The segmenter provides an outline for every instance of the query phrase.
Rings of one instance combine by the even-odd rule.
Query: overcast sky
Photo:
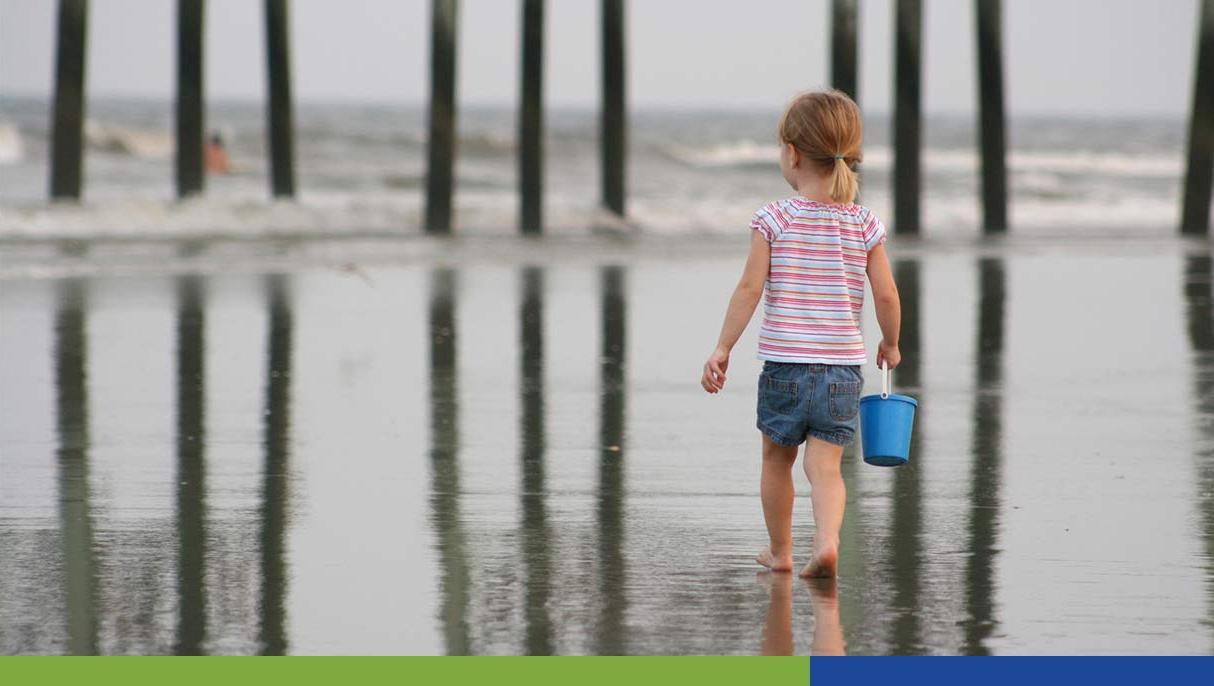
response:
[[[1191,96],[1198,0],[1004,0],[1007,101],[1011,113],[1046,113],[1186,116]],[[777,107],[795,91],[827,84],[829,0],[635,0],[627,3],[629,95],[632,107]],[[290,4],[296,98],[302,101],[424,102],[428,90],[429,0],[297,0]],[[173,94],[175,2],[168,0],[93,0],[90,4],[87,82],[90,96],[131,95],[170,98]],[[462,103],[511,105],[517,99],[520,5],[519,0],[460,0],[457,95]],[[265,86],[261,4],[252,0],[206,0],[206,89],[211,98],[261,98]],[[975,87],[972,0],[924,0],[924,108],[930,112],[972,112]],[[598,96],[599,0],[549,0],[546,4],[546,98],[551,105],[595,106]],[[56,3],[49,0],[0,0],[0,94],[49,94],[52,82]],[[893,0],[861,0],[861,104],[876,111],[888,111],[891,93]]]

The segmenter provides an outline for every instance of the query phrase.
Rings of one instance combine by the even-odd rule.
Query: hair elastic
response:
[[[833,158],[835,160],[841,160],[845,159],[843,155],[834,155]]]

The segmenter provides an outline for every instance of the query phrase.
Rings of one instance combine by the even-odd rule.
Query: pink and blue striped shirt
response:
[[[758,359],[780,362],[861,365],[867,361],[860,327],[868,253],[887,238],[885,226],[869,209],[859,205],[824,204],[798,196],[768,204],[756,212],[749,228],[759,231],[771,245],[769,273],[765,288],[764,316],[759,335]]]

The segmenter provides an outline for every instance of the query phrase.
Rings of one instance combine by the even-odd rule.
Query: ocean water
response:
[[[46,206],[49,104],[43,100],[0,97],[0,229],[6,236],[216,234],[256,237],[277,232],[336,233],[420,231],[425,179],[426,112],[422,107],[300,104],[297,109],[298,203],[269,203],[262,106],[258,103],[210,103],[207,126],[225,135],[234,164],[233,174],[209,179],[205,196],[183,203],[173,201],[172,103],[164,101],[98,100],[89,102],[83,205]],[[1020,233],[1172,233],[1178,219],[1185,126],[1184,120],[1012,117],[1009,132],[1011,220]],[[754,208],[790,192],[778,173],[774,132],[776,111],[641,111],[632,112],[629,144],[628,223],[640,231],[657,234],[730,233],[745,227]],[[512,109],[467,107],[459,111],[455,230],[471,234],[510,234],[517,226],[516,118]],[[579,233],[616,222],[598,210],[597,113],[592,110],[555,109],[547,113],[545,213],[550,232]],[[977,234],[980,217],[978,168],[973,117],[932,115],[924,124],[924,233],[949,237]],[[861,200],[887,219],[891,213],[890,174],[892,160],[888,117],[874,113],[867,122]]]

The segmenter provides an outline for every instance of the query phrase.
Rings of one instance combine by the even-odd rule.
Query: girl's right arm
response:
[[[884,361],[890,369],[897,367],[901,359],[900,352],[898,347],[901,315],[900,299],[883,242],[875,246],[868,254],[867,273],[874,297],[877,319],[883,337],[877,353],[877,363],[880,367]]]
[[[716,393],[723,389],[731,351],[751,319],[764,290],[770,264],[770,246],[766,238],[758,231],[752,231],[751,247],[743,274],[730,300],[717,346],[703,367],[702,386],[708,393]]]

